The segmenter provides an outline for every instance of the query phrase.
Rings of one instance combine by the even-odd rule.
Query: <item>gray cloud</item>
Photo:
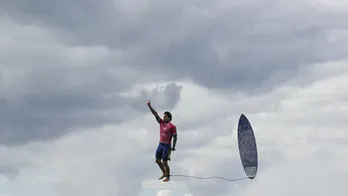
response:
[[[84,48],[64,45],[47,29],[32,27],[16,26],[9,20],[1,20],[0,25],[6,27],[4,32],[0,32],[4,39],[0,40],[0,64],[0,93],[0,114],[1,118],[0,123],[0,142],[7,145],[43,139],[53,139],[74,130],[102,126],[100,125],[117,123],[135,116],[147,111],[146,100],[159,97],[162,102],[159,106],[168,109],[174,108],[180,96],[181,87],[173,83],[161,89],[148,92],[144,90],[136,97],[122,97],[119,93],[130,90],[133,85],[159,78],[151,70],[143,69],[133,69],[126,64],[123,64],[122,51],[112,50],[101,46]],[[29,40],[22,36],[23,31],[34,40]]]
[[[342,58],[347,53],[341,49],[348,40],[344,38],[332,42],[329,38],[331,31],[347,28],[346,14],[342,13],[337,14],[325,8],[306,2],[294,4],[290,1],[264,1],[256,3],[245,2],[245,4],[228,4],[224,1],[197,1],[188,3],[180,1],[170,3],[162,2],[147,2],[135,7],[132,2],[124,1],[115,1],[82,2],[76,1],[72,2],[46,3],[42,0],[38,0],[33,3],[26,3],[21,1],[4,4],[8,12],[20,21],[25,19],[40,20],[65,38],[67,44],[90,45],[102,45],[127,51],[125,61],[128,65],[147,68],[163,74],[170,79],[189,78],[210,88],[229,88],[256,93],[267,91],[293,77],[301,66],[311,63]],[[40,5],[45,7],[44,11],[37,10]]]
[[[43,162],[42,156],[38,153],[45,153],[45,148],[42,148],[42,145],[37,145],[27,146],[20,148],[9,148],[2,145],[0,147],[0,156],[1,160],[3,160],[0,164],[0,174],[3,175],[9,179],[13,180],[14,179],[19,175],[22,168],[39,168],[41,165],[42,160]],[[34,151],[37,153],[32,153]]]
[[[204,87],[232,92],[228,97],[232,97],[241,91],[255,94],[267,92],[287,81],[302,86],[319,79],[314,69],[307,64],[335,60],[346,57],[348,40],[345,34],[347,30],[346,13],[306,1],[296,3],[289,1],[232,2],[220,1],[168,2],[144,1],[136,6],[131,1],[45,1],[41,0],[27,1],[0,1],[0,11],[2,16],[0,23],[0,142],[5,145],[21,144],[37,140],[51,140],[75,130],[88,130],[108,124],[118,124],[133,118],[137,119],[147,111],[146,102],[150,98],[158,111],[175,109],[181,96],[181,86],[173,82],[162,89],[142,90],[135,96],[123,96],[119,93],[128,91],[136,84],[188,79]],[[318,126],[317,120],[321,120],[320,125],[327,126],[330,118],[337,128],[345,127],[345,120],[336,114],[344,114],[344,110],[331,109],[320,107],[309,99],[302,106],[299,99],[292,104],[282,99],[294,92],[285,90],[267,97],[233,98],[236,102],[214,103],[205,111],[203,103],[189,111],[182,108],[173,115],[175,120],[195,110],[177,125],[180,131],[178,151],[172,166],[178,173],[190,170],[189,165],[201,166],[209,171],[200,174],[235,175],[236,170],[232,169],[227,172],[223,169],[228,166],[239,167],[233,159],[225,159],[220,165],[220,160],[211,165],[200,162],[188,163],[180,170],[175,164],[188,159],[189,153],[180,154],[180,150],[193,149],[207,145],[233,123],[220,123],[233,119],[242,112],[263,114],[257,117],[256,127],[263,127],[263,150],[263,164],[273,166],[275,160],[289,161],[299,155],[293,154],[284,157],[285,152],[271,151],[279,148],[278,143],[282,143],[282,150],[291,147],[288,143],[300,126],[293,125],[301,123],[309,127]],[[149,146],[150,140],[143,131],[135,131],[128,127],[121,127],[114,131],[120,135],[107,135],[108,139],[115,138],[117,145],[95,151],[89,148],[91,155],[82,156],[88,146],[97,147],[96,139],[103,136],[99,132],[86,142],[81,134],[72,140],[70,148],[65,148],[65,142],[57,147],[62,158],[52,152],[43,155],[54,156],[54,164],[39,160],[55,171],[55,162],[65,166],[57,169],[63,176],[56,185],[63,195],[99,191],[113,196],[116,191],[122,195],[137,193],[141,179],[156,177],[159,170],[152,160],[154,151]],[[30,154],[22,159],[9,159],[10,155],[5,152],[2,156],[9,161],[0,165],[0,172],[14,176],[20,169],[36,165]],[[112,160],[105,158],[113,155],[99,153],[124,146],[131,147],[123,142],[133,140],[137,133],[144,143],[131,150],[131,159],[125,159],[120,151]],[[201,181],[191,184],[197,194],[223,194],[229,189],[229,185],[215,181],[203,191]],[[345,97],[333,94],[333,98],[320,104],[329,105],[340,98],[341,102],[330,106],[339,108]],[[298,161],[310,161],[309,166],[330,150],[320,150],[316,155],[318,159]],[[188,94],[188,98],[207,103],[200,97]],[[326,79],[328,73],[326,69],[317,74]],[[70,173],[77,168],[75,161],[81,166],[77,173]],[[308,142],[319,142],[317,138],[307,138]],[[84,184],[77,187],[72,184],[82,180]],[[125,129],[132,135],[125,139]],[[152,164],[138,165],[145,160]],[[129,168],[137,169],[136,173],[129,172]],[[79,141],[85,142],[81,146],[75,145]],[[99,181],[88,181],[92,176]],[[98,145],[105,147],[105,140]],[[286,164],[282,170],[292,167]],[[243,188],[250,184],[240,183]],[[18,153],[12,156],[19,157],[23,155]],[[135,154],[145,152],[142,157]],[[74,152],[71,158],[67,152]],[[223,115],[231,117],[223,120]],[[267,186],[270,181],[262,181]],[[285,135],[291,133],[291,137],[281,136]],[[330,75],[336,75],[341,69]],[[330,88],[338,84],[329,84]],[[261,125],[260,121],[270,125]],[[140,129],[146,129],[143,123]],[[266,135],[274,130],[278,132]],[[83,165],[82,160],[89,163]],[[90,189],[84,189],[88,184]]]
[[[59,89],[62,85],[59,80],[48,88],[55,89],[55,92],[47,93],[36,93],[34,87],[32,93],[14,98],[15,104],[12,99],[3,99],[1,104],[0,117],[1,115],[0,126],[1,130],[0,135],[0,141],[4,144],[15,144],[40,139],[53,139],[58,136],[61,136],[75,128],[81,129],[86,128],[97,127],[104,124],[117,123],[130,118],[141,113],[147,112],[146,101],[150,96],[145,96],[126,99],[113,94],[112,87],[112,83],[108,83],[106,79],[102,78],[98,81],[76,87],[72,87],[66,84],[67,89],[63,90]],[[174,84],[163,90],[164,99],[168,100],[166,106],[169,109],[175,106],[181,89]]]
[[[50,139],[63,135],[76,128],[80,129],[99,126],[110,123],[116,123],[127,119],[133,115],[138,115],[146,110],[146,101],[153,95],[141,94],[137,97],[129,97],[125,98],[119,95],[120,92],[130,89],[135,84],[146,80],[150,76],[141,71],[136,71],[120,65],[115,67],[112,62],[112,58],[103,58],[106,52],[90,49],[83,50],[81,54],[90,57],[93,61],[73,59],[79,56],[75,54],[68,55],[70,51],[79,53],[73,49],[62,47],[54,47],[52,43],[48,43],[47,50],[25,42],[25,47],[17,51],[13,48],[8,49],[12,52],[10,56],[3,56],[0,61],[6,63],[0,66],[1,74],[0,93],[1,91],[0,102],[0,143],[5,144],[17,144],[33,140]],[[157,92],[156,96],[163,94],[162,99],[166,101],[166,107],[170,108],[174,107],[180,95],[180,88],[174,83]],[[30,52],[29,44],[36,52]],[[5,47],[0,47],[0,50],[5,50]],[[18,53],[18,58],[13,57]]]
[[[132,107],[135,107],[144,112],[148,112],[149,111],[148,107],[144,107],[144,103],[146,103],[149,99],[156,111],[158,110],[162,110],[164,109],[169,110],[175,107],[180,99],[181,91],[183,86],[182,85],[178,85],[174,82],[172,82],[160,88],[153,88],[152,90],[148,90],[144,89],[139,92],[137,97],[138,98],[129,100],[129,105],[132,105]]]

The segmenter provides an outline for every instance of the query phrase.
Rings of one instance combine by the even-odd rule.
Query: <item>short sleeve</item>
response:
[[[163,119],[157,116],[156,115],[156,119],[159,124],[163,123]]]
[[[177,130],[176,126],[173,125],[172,130],[172,135],[176,135],[177,134]]]

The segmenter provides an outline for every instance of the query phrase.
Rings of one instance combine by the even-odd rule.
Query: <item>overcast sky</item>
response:
[[[348,124],[347,119],[348,105],[348,4],[342,0],[320,1],[306,0],[217,1],[151,1],[101,0],[97,1],[69,0],[0,0],[0,195],[17,196],[138,196],[179,196],[183,195],[200,196],[310,195],[323,196],[331,195],[344,196],[348,194],[346,183],[348,176]],[[259,174],[254,180],[233,182],[172,177],[172,182],[164,184],[157,180],[161,173],[154,159],[159,137],[159,126],[145,104],[149,98],[160,115],[167,110],[173,113],[173,122],[178,128],[177,151],[173,152],[170,164],[172,174],[196,175],[201,177],[220,176],[231,178],[245,177],[238,155],[236,128],[239,116],[243,113],[250,119],[255,132],[259,153]]]

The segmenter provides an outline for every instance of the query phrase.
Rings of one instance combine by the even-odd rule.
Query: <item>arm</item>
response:
[[[175,149],[177,141],[177,130],[175,126],[173,129],[173,143],[172,150],[175,151]]]
[[[172,150],[176,151],[175,150],[177,139],[177,134],[176,134],[174,135],[173,136],[173,145]]]
[[[161,119],[158,114],[152,107],[150,103],[151,102],[148,102],[148,106],[150,110],[155,117],[158,123],[159,122],[160,124],[161,120]]]

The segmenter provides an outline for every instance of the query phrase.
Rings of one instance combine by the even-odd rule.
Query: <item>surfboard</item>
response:
[[[245,172],[249,179],[253,179],[256,177],[258,166],[258,155],[256,141],[255,135],[252,127],[250,122],[247,117],[243,114],[241,114],[241,115],[238,122],[238,145],[240,157],[241,162]]]

